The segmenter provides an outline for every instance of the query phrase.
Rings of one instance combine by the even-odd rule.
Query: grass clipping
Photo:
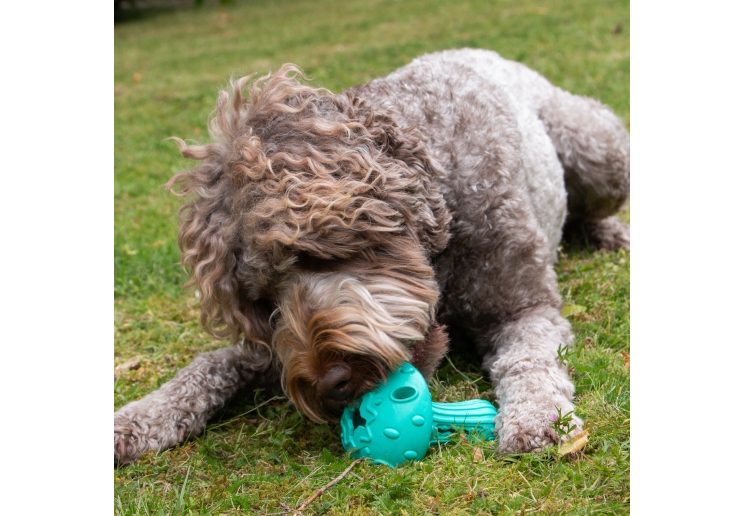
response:
[[[571,455],[576,453],[582,450],[587,444],[589,439],[589,432],[585,430],[577,434],[561,445],[558,451],[559,456]]]

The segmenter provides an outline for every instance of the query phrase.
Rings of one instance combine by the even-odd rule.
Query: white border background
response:
[[[0,314],[0,391],[2,399],[0,414],[0,512],[7,514],[108,514],[112,510],[111,441],[113,338],[112,280],[113,276],[113,14],[111,2],[86,0],[73,2],[11,2],[3,5],[0,20],[0,46],[3,64],[0,85],[0,196],[0,283],[3,292]]]
[[[634,514],[730,514],[741,511],[742,450],[738,427],[744,419],[741,380],[744,376],[742,321],[742,242],[744,215],[744,165],[741,158],[743,148],[744,93],[742,43],[744,5],[739,2],[666,1],[632,4],[631,42],[632,227],[631,390],[632,434],[631,509]]]

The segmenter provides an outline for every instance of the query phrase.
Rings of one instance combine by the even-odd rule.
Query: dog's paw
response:
[[[141,457],[141,456],[148,448],[138,434],[133,428],[122,425],[117,426],[115,422],[114,435],[114,466],[121,466],[133,463]]]
[[[616,251],[620,249],[630,250],[630,229],[629,225],[619,220],[617,216],[612,216],[604,219],[589,221],[574,221],[567,223],[564,228],[563,237],[565,241],[570,242],[576,245],[584,245],[586,242],[591,249],[599,250]]]
[[[145,452],[152,450],[160,451],[166,447],[168,442],[176,440],[166,428],[159,428],[158,421],[150,420],[146,414],[142,414],[130,407],[125,407],[130,410],[123,410],[114,414],[114,466],[121,466],[136,462]]]
[[[146,437],[146,432],[143,432],[141,427],[134,421],[122,414],[116,413],[114,416],[114,466],[120,466],[130,464],[134,462],[140,458],[142,454],[150,449]]]
[[[189,437],[188,429],[194,426],[193,417],[172,408],[163,406],[155,406],[146,399],[131,403],[114,414],[114,465],[118,466],[130,464],[137,461],[145,452],[152,450],[160,452],[174,446]]]
[[[504,408],[496,418],[496,429],[499,441],[499,451],[503,453],[523,453],[535,451],[558,444],[561,440],[558,432],[555,427],[558,414],[557,406],[546,406],[540,407],[532,403],[523,403],[521,404],[512,404]],[[581,432],[583,427],[583,421],[571,413],[571,421],[568,427],[575,427],[567,434],[563,436],[563,441]],[[573,405],[559,404],[563,416],[573,410]]]
[[[630,249],[630,229],[629,225],[622,222],[615,216],[586,224],[589,232],[592,245],[596,248],[611,251],[615,251],[621,249]]]

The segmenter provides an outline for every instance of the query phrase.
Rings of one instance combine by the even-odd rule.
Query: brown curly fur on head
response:
[[[193,147],[176,138],[183,156],[203,161],[194,171],[177,173],[168,184],[181,195],[196,194],[182,209],[179,236],[183,264],[201,294],[202,325],[215,336],[229,336],[235,343],[243,337],[274,349],[283,366],[283,382],[288,394],[304,412],[317,421],[338,416],[339,400],[324,400],[318,383],[331,367],[354,362],[346,395],[354,397],[373,387],[390,369],[411,357],[411,348],[428,337],[439,292],[428,258],[446,247],[450,217],[440,192],[430,182],[430,177],[443,173],[429,156],[418,131],[398,127],[387,112],[373,110],[350,95],[332,96],[329,91],[301,84],[302,72],[293,65],[286,65],[277,72],[255,80],[245,76],[232,84],[232,95],[222,91],[209,130],[215,143]],[[439,328],[428,339],[438,343],[420,357],[431,373],[446,349],[446,337]]]

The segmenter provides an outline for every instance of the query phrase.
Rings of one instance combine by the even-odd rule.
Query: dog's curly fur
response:
[[[193,170],[176,174],[169,185],[192,199],[182,208],[179,236],[183,262],[200,294],[202,324],[211,334],[232,339],[233,347],[201,355],[157,391],[115,412],[115,463],[129,463],[149,449],[164,450],[201,431],[209,417],[240,390],[278,381],[298,408],[316,422],[336,420],[345,405],[382,381],[388,372],[407,359],[430,377],[447,349],[446,323],[474,341],[494,385],[500,410],[496,423],[501,451],[531,451],[559,441],[549,419],[557,410],[571,411],[574,388],[557,358],[557,347],[572,343],[571,328],[560,312],[562,304],[553,268],[564,222],[585,232],[597,248],[629,248],[629,228],[614,217],[629,191],[629,137],[620,120],[603,104],[559,90],[535,72],[489,51],[466,49],[426,55],[386,77],[336,95],[303,84],[301,71],[292,64],[257,80],[245,76],[220,95],[210,128],[214,143],[190,147],[177,138],[182,155],[203,162]],[[578,432],[583,422],[574,416]]]

